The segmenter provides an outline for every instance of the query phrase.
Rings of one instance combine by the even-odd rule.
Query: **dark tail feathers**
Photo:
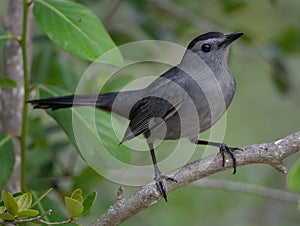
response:
[[[104,110],[111,111],[112,106],[115,99],[118,94],[117,92],[113,93],[109,93],[96,95],[73,95],[65,96],[50,98],[31,100],[27,101],[27,103],[31,103],[32,104],[34,108],[44,109],[48,109],[49,108],[53,110],[64,108],[67,108],[77,106],[92,106],[100,108]]]

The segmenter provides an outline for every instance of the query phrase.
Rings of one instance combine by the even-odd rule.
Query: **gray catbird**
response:
[[[154,139],[178,139],[182,137],[187,137],[194,143],[219,147],[223,158],[223,167],[225,164],[225,151],[231,156],[233,162],[234,174],[236,171],[236,161],[233,151],[238,148],[232,148],[222,143],[217,143],[198,139],[198,134],[210,128],[225,112],[231,102],[235,92],[235,82],[228,66],[229,44],[240,37],[244,33],[240,32],[226,35],[220,32],[208,32],[197,37],[190,42],[180,63],[164,73],[144,89],[129,91],[108,93],[96,95],[74,95],[27,101],[37,108],[48,109],[46,108],[57,109],[78,106],[94,106],[104,110],[113,112],[129,119],[129,125],[120,144],[135,137],[141,134],[145,136],[149,147],[154,167],[156,184],[163,197],[167,201],[166,189],[164,184],[163,179],[171,180],[177,182],[174,178],[167,177],[161,173],[158,167],[154,151]]]

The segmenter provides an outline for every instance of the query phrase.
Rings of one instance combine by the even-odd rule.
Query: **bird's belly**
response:
[[[221,104],[210,103],[210,104],[202,99],[200,104],[193,101],[186,101],[180,109],[171,117],[153,131],[151,133],[154,137],[161,140],[164,139],[178,139],[184,137],[192,137],[196,136],[200,133],[208,129],[217,122],[226,111],[226,106]]]

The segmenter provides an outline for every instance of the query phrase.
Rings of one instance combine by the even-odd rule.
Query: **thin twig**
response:
[[[71,217],[71,218],[68,219],[64,221],[56,222],[51,222],[45,221],[41,219],[37,219],[38,221],[44,224],[49,225],[60,225],[69,223],[73,221],[75,219]]]
[[[31,222],[42,219],[44,217],[47,215],[51,215],[52,211],[52,209],[49,209],[49,210],[45,212],[41,215],[36,217],[25,219],[16,220],[12,222],[11,220],[9,223],[22,223]]]
[[[23,192],[26,191],[25,175],[26,169],[26,153],[27,143],[28,113],[28,107],[26,103],[26,99],[27,101],[29,97],[29,74],[28,55],[27,51],[28,51],[27,41],[28,37],[28,22],[29,6],[26,0],[23,0],[23,21],[22,25],[21,48],[22,52],[23,68],[23,93],[24,91],[23,104],[22,118],[21,137],[20,141],[21,151],[21,174],[20,179],[21,185],[21,189]]]
[[[123,199],[123,188],[124,187],[120,186],[117,192],[117,197],[116,201],[118,202]]]
[[[43,218],[48,215],[51,215],[52,211],[52,209],[49,209],[49,210],[45,212],[41,215],[36,217],[26,219],[22,219],[13,221],[5,221],[2,223],[16,224],[25,223],[29,222],[38,221],[46,225],[61,225],[69,223],[73,221],[74,219],[75,218],[71,217],[68,219],[63,221],[55,222],[49,222],[42,219]]]

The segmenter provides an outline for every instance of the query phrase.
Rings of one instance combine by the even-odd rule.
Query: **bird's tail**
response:
[[[92,106],[97,107],[104,110],[111,111],[112,106],[116,97],[119,94],[116,92],[114,93],[110,93],[95,95],[73,95],[65,96],[50,98],[31,100],[27,101],[27,102],[32,104],[34,108],[45,109],[50,109],[54,110],[63,108],[67,108],[77,106]]]

